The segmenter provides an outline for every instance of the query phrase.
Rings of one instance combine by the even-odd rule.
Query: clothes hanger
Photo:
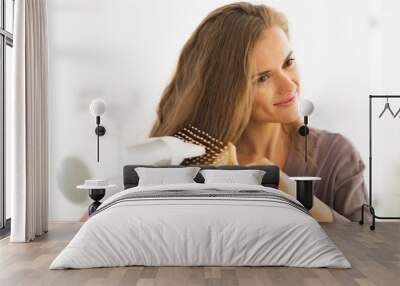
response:
[[[391,111],[390,105],[388,99],[389,98],[385,98],[387,99],[387,102],[386,102],[383,110],[379,116],[380,119],[386,111],[386,110],[390,110],[389,111],[393,117],[396,117],[400,110],[396,113],[396,114],[395,116],[392,110]]]
[[[396,118],[397,116],[400,112],[400,107],[399,110],[395,113],[394,117]]]

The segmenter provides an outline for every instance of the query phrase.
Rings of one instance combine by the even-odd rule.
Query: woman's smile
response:
[[[281,107],[286,107],[290,106],[295,103],[296,95],[294,94],[292,95],[288,98],[284,100],[274,104],[274,106]]]

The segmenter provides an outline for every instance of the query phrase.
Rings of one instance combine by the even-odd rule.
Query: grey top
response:
[[[299,154],[294,151],[290,151],[283,171],[290,176],[317,176],[322,178],[321,181],[317,181],[313,182],[314,186],[315,196],[333,209],[334,221],[359,221],[361,216],[361,206],[367,203],[367,196],[363,173],[365,169],[365,165],[362,160],[358,152],[347,138],[340,134],[336,133],[332,133],[314,128],[310,128],[308,149],[309,159],[306,166],[304,159],[304,155]],[[309,161],[314,161],[314,166],[311,162]]]

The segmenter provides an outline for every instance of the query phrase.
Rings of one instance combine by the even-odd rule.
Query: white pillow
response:
[[[257,170],[253,169],[247,170],[227,170],[209,169],[204,170],[200,170],[200,174],[204,177],[205,183],[229,183],[242,184],[257,185],[261,185],[264,176],[266,172],[262,170]]]
[[[154,168],[138,167],[134,169],[138,175],[139,179],[138,186],[153,185],[176,184],[191,183],[195,183],[194,179],[201,168],[197,167],[167,168]]]

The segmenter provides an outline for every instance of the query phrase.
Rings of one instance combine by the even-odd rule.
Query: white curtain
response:
[[[15,4],[14,33],[14,48],[13,91],[11,97],[9,118],[10,122],[10,160],[9,164],[10,170],[11,204],[11,231],[10,242],[25,242],[30,241],[46,232],[48,228],[48,170],[47,107],[48,85],[48,54],[47,31],[47,13],[46,0],[17,0]]]

